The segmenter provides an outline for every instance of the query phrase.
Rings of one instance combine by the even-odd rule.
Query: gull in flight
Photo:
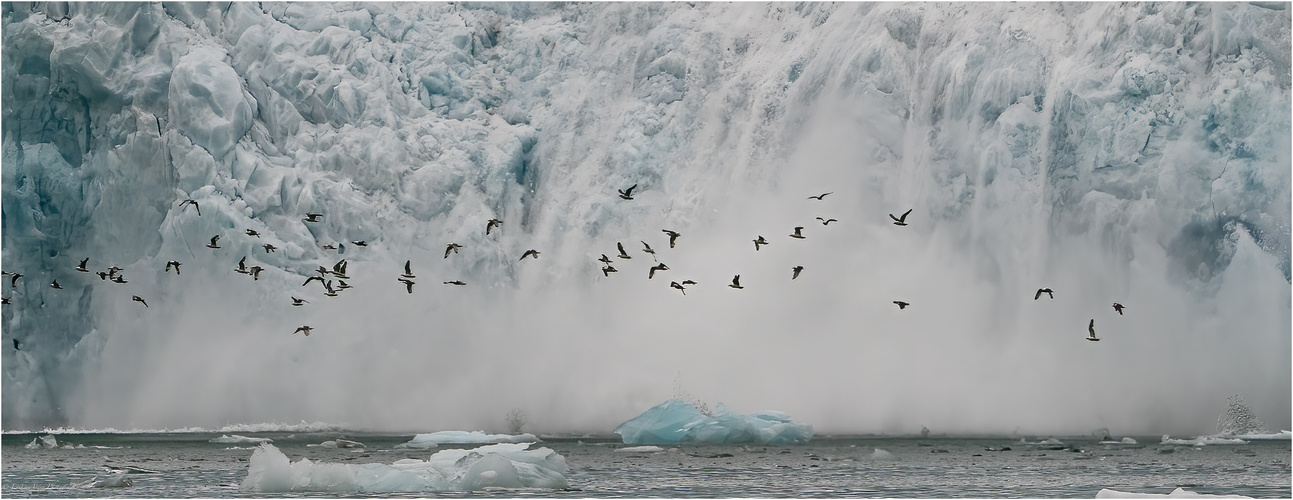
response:
[[[451,253],[456,254],[458,253],[460,248],[462,248],[462,245],[455,243],[450,243],[446,248],[444,256],[446,260]]]
[[[822,217],[816,217],[817,220],[822,221],[823,225],[829,225],[829,223],[834,222],[838,222],[838,220],[833,218],[826,219]]]
[[[319,222],[319,218],[324,214],[316,213],[306,213],[306,218],[302,221],[309,222]]]
[[[608,264],[604,267],[602,269],[603,274],[604,272],[604,276],[608,277],[610,273],[614,272],[618,272],[618,270]]]
[[[404,273],[399,277],[406,279],[412,279],[417,277],[412,273],[411,268],[411,260],[406,260],[406,263],[404,267]]]
[[[201,216],[199,204],[194,200],[190,199],[186,199],[181,202],[179,207],[183,213],[189,205],[193,206],[197,212],[199,216]]]
[[[444,284],[455,285],[460,286],[464,286],[467,284],[466,283],[460,280],[454,280],[452,281],[445,281]]]
[[[217,243],[220,236],[216,235],[211,238],[210,243],[206,245],[209,248],[217,249],[220,248]]]
[[[55,278],[50,285],[51,288],[58,289],[62,289],[61,285],[58,283],[56,279]]]
[[[670,239],[670,248],[674,248],[676,240],[681,234],[671,230],[665,229],[661,231],[668,235]]]
[[[1043,293],[1047,294],[1053,300],[1053,290],[1049,288],[1039,288],[1035,294],[1034,300],[1038,300]]]
[[[910,305],[909,303],[902,301],[893,301],[894,304],[898,305],[898,306],[901,310]]]
[[[670,269],[663,263],[659,263],[659,264],[650,268],[649,275],[649,279],[652,279],[656,271],[665,271]]]
[[[177,275],[181,274],[180,273],[180,267],[181,263],[177,261],[172,260],[167,262],[164,272],[169,272],[173,267],[175,270]]]
[[[362,247],[366,247],[367,245],[366,240],[355,240],[355,241],[350,242],[356,246]]]
[[[794,233],[790,235],[790,237],[800,239],[805,239],[805,237],[801,234],[802,226],[798,227],[794,227]]]
[[[619,190],[619,195],[622,199],[629,200],[633,199],[632,195],[632,191],[638,186],[635,183],[634,185],[626,189]]]
[[[656,259],[656,254],[654,250],[644,241],[641,242],[644,246],[644,252],[652,255],[654,259],[658,261],[658,259]]]
[[[297,328],[294,332],[294,334],[299,333],[304,333],[304,335],[308,337],[313,328],[307,325],[305,326],[301,326]]]
[[[1116,302],[1111,306],[1118,312],[1119,316],[1123,315],[1123,309],[1126,307],[1121,304]]]
[[[893,220],[895,225],[902,226],[906,226],[905,218],[911,213],[912,209],[910,209],[903,213],[901,217],[897,217],[892,214],[888,214]]]
[[[84,260],[80,261],[79,265],[74,269],[81,272],[89,272],[88,268],[86,267],[88,263],[89,258],[85,258]]]
[[[617,247],[619,251],[619,255],[616,257],[623,259],[631,259],[632,257],[626,253],[625,249],[620,242],[617,242]]]
[[[142,304],[146,307],[148,307],[148,306],[145,300],[137,295],[132,295],[132,301],[140,302]]]
[[[793,273],[792,276],[792,280],[797,278],[800,275],[801,271],[805,268],[802,266],[796,266],[792,268]]]
[[[540,252],[534,249],[530,249],[523,253],[523,254],[519,260],[523,260],[527,257],[532,256],[535,260],[539,257]]]
[[[675,282],[671,282],[670,287],[678,289],[685,295],[685,287],[681,284],[677,283],[679,282],[673,281]]]
[[[413,287],[415,283],[407,279],[401,278],[397,280],[405,285],[407,291],[409,294],[413,293]]]
[[[268,253],[274,252],[277,248],[277,247],[271,244],[267,243],[263,245],[263,247],[266,251]]]
[[[258,277],[259,273],[264,269],[259,266],[252,266],[249,270],[249,274],[253,276],[254,281],[258,281]]]
[[[824,197],[828,195],[834,193],[832,192],[828,192],[820,195],[807,197],[809,198],[807,199],[815,199],[820,201],[824,199]]]
[[[492,229],[502,224],[504,222],[500,220],[495,218],[491,219],[487,222],[486,233],[488,236]]]
[[[756,251],[760,249],[760,245],[766,245],[770,243],[764,238],[764,237],[760,235],[757,239],[753,240],[755,245]]]
[[[1092,341],[1097,341],[1101,340],[1096,337],[1094,326],[1094,319],[1091,319],[1088,327],[1089,331],[1089,337],[1087,337],[1087,340]]]
[[[736,289],[741,289],[744,287],[740,285],[739,280],[740,275],[735,275],[729,287]]]
[[[245,232],[248,236],[260,237],[260,233],[252,229],[246,229]]]
[[[607,255],[603,253],[599,259],[596,259],[601,262],[608,265],[611,264],[611,260]]]
[[[294,306],[300,306],[309,301],[302,299],[300,299],[295,297],[291,297],[293,307]]]
[[[246,257],[244,256],[239,262],[237,267],[235,271],[242,274],[250,274],[246,267],[245,263]]]

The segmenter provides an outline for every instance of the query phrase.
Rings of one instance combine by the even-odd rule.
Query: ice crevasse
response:
[[[774,411],[762,411],[747,415],[737,414],[720,402],[711,416],[707,415],[691,404],[677,399],[670,399],[619,425],[615,431],[626,444],[658,444],[692,442],[703,443],[748,443],[771,444],[806,442],[812,438],[813,431],[810,425],[793,422],[785,413]]]
[[[391,463],[343,464],[311,461],[305,458],[293,462],[275,446],[267,443],[255,448],[249,463],[248,474],[240,486],[240,491],[256,493],[295,492],[349,492],[370,493],[468,491],[488,488],[540,488],[557,489],[569,487],[565,477],[567,470],[565,458],[546,447],[528,451],[529,443],[500,443],[472,449],[443,450],[434,454],[427,460],[403,459]]]

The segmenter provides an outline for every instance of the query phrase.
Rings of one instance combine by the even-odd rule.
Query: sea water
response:
[[[569,489],[488,489],[479,491],[363,494],[350,491],[272,494],[240,492],[255,444],[212,443],[221,433],[190,432],[130,434],[57,434],[58,448],[27,447],[43,434],[8,433],[2,436],[3,471],[0,475],[0,495],[9,498],[56,497],[481,497],[942,497],[1052,497],[1093,498],[1101,489],[1166,494],[1179,487],[1200,494],[1236,494],[1258,498],[1291,497],[1290,441],[1252,441],[1245,444],[1189,446],[1163,443],[1159,436],[1134,437],[1135,442],[1101,443],[1096,437],[952,437],[816,436],[808,443],[776,445],[675,445],[629,449],[613,435],[543,436],[539,445],[552,449],[567,459]],[[389,464],[402,459],[425,460],[438,450],[477,447],[470,444],[451,444],[428,450],[396,447],[413,439],[413,434],[346,432],[264,432],[240,434],[248,438],[267,438],[290,459],[339,464]],[[128,485],[115,486],[107,467],[144,469],[155,473],[127,473]],[[318,446],[341,439],[363,443],[362,447]]]

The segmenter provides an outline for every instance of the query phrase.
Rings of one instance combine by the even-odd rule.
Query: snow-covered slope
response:
[[[787,411],[823,430],[1028,430],[1206,431],[1227,395],[1247,392],[1266,421],[1287,429],[1289,415],[1290,19],[1286,4],[814,4],[72,3],[4,3],[3,10],[3,269],[25,275],[4,291],[3,428],[72,426],[171,427],[304,420],[423,430],[496,426],[508,408],[524,407],[540,427],[606,430],[665,397],[674,381],[710,399]],[[345,258],[354,288],[331,298],[304,278]],[[635,256],[606,278],[594,259],[619,241]],[[93,272],[120,265],[128,284],[111,283],[73,269],[86,256]],[[650,281],[639,240],[650,243],[670,270]],[[406,259],[419,277],[412,295],[396,280]],[[232,271],[241,257],[265,269],[257,280]],[[886,215],[910,209],[910,227],[894,228]],[[1096,319],[1102,342],[1083,342],[1088,319]],[[684,296],[666,285],[689,278],[700,282]],[[1042,285],[1056,289],[1055,301],[1031,300]],[[755,253],[750,240],[762,233],[773,244]],[[170,259],[183,262],[180,276],[162,271]],[[803,242],[785,238],[794,226],[806,226]],[[465,245],[458,255],[441,256],[450,241]],[[659,230],[682,232],[674,249]],[[499,231],[484,234],[490,218],[504,220]],[[723,287],[738,273],[746,290]],[[633,201],[616,195],[635,184]],[[914,303],[899,314],[894,299]],[[540,259],[517,259],[533,247]]]

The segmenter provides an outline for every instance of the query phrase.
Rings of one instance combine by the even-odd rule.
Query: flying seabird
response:
[[[793,273],[792,278],[793,279],[791,280],[796,279],[804,268],[803,266],[796,266],[792,268]]]
[[[523,253],[523,254],[519,260],[524,260],[525,257],[532,256],[536,261],[539,256],[540,252],[534,249],[530,249]]]
[[[898,306],[901,310],[910,305],[909,303],[902,301],[893,301],[894,304],[898,305]]]
[[[149,307],[148,306],[145,300],[137,295],[132,295],[132,301],[141,302],[145,307]]]
[[[322,277],[318,276],[311,276],[304,282],[302,286],[307,286],[309,282],[317,280],[323,285],[324,281]]]
[[[193,206],[197,212],[199,216],[201,216],[200,212],[200,208],[198,204],[195,200],[190,199],[186,199],[181,202],[179,207],[183,213],[189,205]]]
[[[1112,306],[1118,313],[1119,315],[1123,315],[1123,312],[1122,312],[1125,307],[1122,304],[1114,302]]]
[[[84,272],[89,272],[88,268],[86,267],[88,263],[89,258],[85,258],[84,260],[80,261],[80,264],[75,268],[77,271]]]
[[[625,249],[620,242],[617,242],[617,247],[619,251],[619,255],[616,257],[623,259],[631,259],[632,257],[626,253]]]
[[[677,282],[675,282],[677,281],[671,282],[670,287],[678,289],[685,295],[685,287]]]
[[[622,199],[629,200],[633,199],[631,192],[638,186],[635,184],[627,189],[623,189],[619,190],[619,195]]]
[[[674,248],[676,240],[680,235],[680,233],[666,229],[661,230],[670,237],[670,248]]]
[[[698,283],[692,280],[685,280],[681,282],[681,284],[686,285],[695,285]]]
[[[486,234],[489,235],[492,229],[502,224],[501,220],[494,218],[487,221]]]
[[[16,287],[16,281],[25,275],[18,273],[11,273],[11,287]]]
[[[119,274],[113,278],[112,281],[116,283],[119,283],[124,284],[129,282],[125,280],[123,275]]]
[[[1045,293],[1053,300],[1053,290],[1049,288],[1039,288],[1035,294],[1034,300],[1038,300],[1041,294]]]
[[[607,278],[611,272],[619,272],[615,268],[609,265],[606,265],[606,266],[602,268],[602,271]]]
[[[416,283],[410,280],[401,278],[401,279],[396,280],[404,284],[405,284],[407,292],[410,294],[413,293],[413,286]]]
[[[644,246],[644,252],[652,255],[654,259],[658,261],[658,259],[656,259],[656,254],[654,250],[644,241],[642,241],[642,242]]]
[[[99,271],[101,272],[96,272],[96,273],[101,279],[102,280],[106,280],[107,278],[108,273],[107,272]]]
[[[0,304],[10,304],[10,300],[9,297],[0,297]]]
[[[180,267],[181,263],[174,260],[172,260],[167,262],[164,272],[169,272],[173,267],[178,275],[180,274]]]
[[[665,271],[670,269],[663,263],[659,263],[659,264],[650,268],[649,275],[649,279],[652,279],[656,271]]]
[[[798,227],[794,227],[794,233],[790,235],[790,237],[800,239],[804,239],[805,237],[801,234],[802,226]]]
[[[356,240],[351,242],[356,246],[362,247],[366,247],[367,245],[366,240]]]
[[[239,262],[237,267],[235,271],[242,274],[248,274],[249,272],[245,264],[246,257],[244,256]]]
[[[455,243],[450,243],[446,248],[444,256],[447,259],[451,252],[457,254],[462,245]]]
[[[324,250],[335,250],[337,249],[336,245],[331,244],[327,244],[320,247]]]
[[[304,335],[308,337],[313,328],[307,325],[308,326],[301,326],[297,328],[294,332],[294,334],[299,333],[304,333]]]
[[[452,281],[445,281],[444,284],[456,285],[460,286],[464,286],[467,284],[466,283],[460,280],[454,280]]]
[[[743,286],[740,285],[739,280],[740,275],[738,274],[739,275],[735,275],[729,287],[736,289],[743,289]]]
[[[1089,336],[1086,340],[1093,341],[1098,341],[1101,339],[1096,338],[1094,326],[1094,319],[1091,319],[1089,325]]]
[[[820,195],[807,197],[809,198],[807,199],[815,199],[820,201],[824,199],[824,197],[828,195],[834,193],[832,192],[828,192]]]
[[[294,306],[300,306],[304,304],[304,303],[308,303],[308,301],[294,297],[291,297],[293,307]]]
[[[62,289],[61,284],[60,286],[56,279],[55,278],[50,285],[51,288],[58,289]]]
[[[253,276],[254,281],[258,281],[258,274],[264,269],[260,266],[253,266],[249,269],[249,273]]]
[[[601,254],[601,258],[598,259],[598,261],[602,262],[607,265],[611,264],[611,260],[605,253]]]
[[[320,265],[316,268],[315,272],[321,276],[319,277],[325,277],[332,273],[325,267]]]
[[[764,237],[760,235],[757,239],[753,240],[755,245],[756,251],[760,249],[760,245],[766,245],[770,243],[764,238]]]
[[[333,288],[331,284],[332,283],[331,279],[324,282],[324,286],[326,290],[324,294],[326,296],[337,296],[337,292]]]
[[[404,267],[404,272],[401,276],[401,278],[410,279],[416,278],[416,276],[412,273],[411,268],[411,260],[406,260],[406,263]]]
[[[903,213],[901,217],[896,217],[892,214],[888,214],[893,220],[895,225],[902,226],[906,226],[905,219],[907,215],[911,213],[912,209],[910,209]]]
[[[216,235],[211,238],[210,243],[206,245],[207,247],[215,249],[222,248],[218,246],[217,242],[220,237],[220,235]]]
[[[345,280],[338,279],[338,289],[341,290],[346,290],[344,289],[352,288],[353,287],[344,281]]]
[[[252,229],[247,229],[246,228],[245,233],[250,236],[260,237],[260,233]]]
[[[274,252],[277,248],[277,247],[271,244],[267,243],[263,245],[263,247],[266,251],[268,253]]]
[[[823,225],[829,225],[829,223],[833,222],[837,222],[838,220],[833,218],[827,219],[822,218],[824,217],[816,217],[817,220],[822,221]]]
[[[319,222],[318,218],[324,214],[316,213],[306,213],[306,218],[302,221],[309,222]]]
[[[340,278],[345,279],[349,277],[346,274],[346,270],[348,266],[348,263],[346,259],[343,259],[334,264],[333,269],[330,273]]]

